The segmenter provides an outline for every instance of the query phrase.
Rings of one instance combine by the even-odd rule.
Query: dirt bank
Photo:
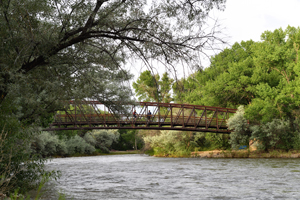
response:
[[[239,150],[233,151],[225,150],[214,150],[210,151],[201,151],[193,152],[191,153],[191,157],[205,158],[300,158],[300,153],[297,151],[293,151],[285,152],[277,150],[271,151],[267,153],[255,151],[251,152],[248,150]]]

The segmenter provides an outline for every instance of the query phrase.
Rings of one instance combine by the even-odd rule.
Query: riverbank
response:
[[[110,153],[95,152],[92,154],[82,154],[78,153],[71,155],[66,156],[56,155],[50,156],[53,158],[58,158],[75,157],[80,157],[97,156],[114,155],[131,154],[139,154],[141,153],[140,150],[133,150],[121,151],[117,151],[113,150],[113,151],[108,152]]]
[[[191,157],[198,158],[300,158],[300,152],[298,151],[291,151],[287,152],[278,150],[274,150],[266,153],[266,152],[255,151],[243,150],[213,150],[211,151],[201,151],[193,152],[191,153]]]
[[[268,152],[255,151],[243,150],[213,150],[209,151],[203,151],[191,152],[191,156],[179,156],[165,155],[161,156],[157,155],[152,155],[150,156],[161,157],[181,157],[202,158],[300,158],[300,151],[295,150],[287,152],[279,150],[275,150]],[[93,154],[77,154],[70,156],[53,156],[53,158],[74,157],[100,156],[113,155],[134,154],[143,154],[143,152],[139,150],[116,151],[114,151],[114,150],[107,153],[96,152]]]

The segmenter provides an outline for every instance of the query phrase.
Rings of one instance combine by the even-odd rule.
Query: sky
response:
[[[236,42],[246,41],[251,39],[255,41],[260,41],[260,37],[263,32],[267,30],[272,31],[279,28],[285,29],[288,25],[296,27],[300,27],[300,0],[233,0],[227,0],[226,7],[224,11],[213,11],[212,16],[213,18],[217,18],[220,24],[223,28],[221,32],[229,37],[229,43],[232,44]]]

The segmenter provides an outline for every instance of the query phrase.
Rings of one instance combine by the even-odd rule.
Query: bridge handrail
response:
[[[238,109],[220,107],[208,106],[197,105],[191,104],[186,104],[170,103],[152,102],[135,102],[135,103],[140,105],[141,106],[152,106],[167,107],[171,107],[169,106],[180,108],[184,107],[185,108],[195,108],[203,110],[205,109],[208,110],[215,111],[216,109],[221,110],[225,110],[231,113],[235,113],[237,110]],[[81,102],[96,104],[105,105],[105,103],[102,103],[98,101],[83,101]],[[78,103],[78,101],[70,100],[70,104],[74,104]],[[126,104],[129,105],[136,105],[134,104]]]

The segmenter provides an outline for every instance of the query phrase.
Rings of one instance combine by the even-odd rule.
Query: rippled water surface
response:
[[[54,195],[57,191],[61,192],[67,195],[67,199],[115,199],[187,199],[300,199],[300,159],[216,159],[182,158],[159,158],[142,155],[114,155],[112,156],[105,156],[66,158],[54,159],[47,163],[47,168],[53,170],[59,170],[63,173],[58,183],[53,183],[47,186],[50,188],[47,195],[49,199],[57,199]]]

